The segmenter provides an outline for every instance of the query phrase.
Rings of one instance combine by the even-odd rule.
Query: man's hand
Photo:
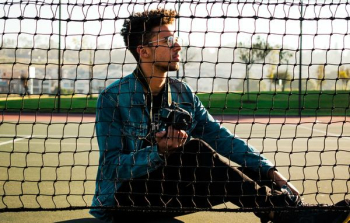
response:
[[[183,146],[185,143],[188,137],[187,133],[185,131],[181,130],[174,129],[172,126],[168,127],[168,131],[163,131],[156,133],[156,139],[158,146],[158,152],[163,155],[166,156],[170,155],[173,152],[179,147]]]
[[[271,169],[268,173],[269,177],[280,187],[286,185],[290,188],[294,195],[299,195],[299,191],[290,183],[287,180],[282,174],[278,172],[273,169]]]

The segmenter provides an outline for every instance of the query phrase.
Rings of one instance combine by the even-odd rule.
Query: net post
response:
[[[177,28],[178,34],[178,38],[180,35],[180,16],[178,16],[177,20],[178,24]],[[178,3],[178,15],[180,12],[181,3],[179,0]],[[179,68],[176,72],[176,78],[179,79],[179,74],[180,76],[179,72]],[[181,59],[183,63],[183,58],[181,58]],[[184,73],[184,70],[183,71]]]
[[[58,41],[58,80],[57,97],[58,95],[57,107],[58,113],[60,113],[61,107],[61,72],[61,0],[59,0],[58,6],[59,12],[59,25],[58,30],[59,28]]]
[[[302,113],[302,105],[301,101],[302,87],[302,39],[303,31],[302,33],[303,25],[303,2],[304,1],[300,0],[300,38],[299,55],[299,101],[298,99],[299,107],[299,115],[301,119]]]
[[[93,73],[93,61],[92,54],[92,50],[91,48],[89,55],[90,53],[89,57],[90,55],[89,68],[89,90],[88,95],[89,93],[89,98],[91,99],[93,98],[92,93],[93,95],[92,89]]]

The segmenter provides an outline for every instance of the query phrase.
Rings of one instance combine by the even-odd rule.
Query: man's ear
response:
[[[137,47],[137,53],[138,53],[140,58],[148,58],[150,54],[149,55],[148,48],[140,45],[140,46]]]

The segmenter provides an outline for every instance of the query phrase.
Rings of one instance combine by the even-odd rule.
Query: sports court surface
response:
[[[38,115],[26,114],[3,114],[0,129],[0,194],[2,198],[0,202],[0,209],[22,207],[51,209],[90,205],[94,190],[96,173],[98,161],[98,148],[94,132],[94,115],[88,115],[42,114]],[[218,117],[217,119],[234,133],[255,147],[276,164],[279,171],[289,178],[304,196],[304,200],[309,203],[325,203],[332,204],[344,198],[349,198],[350,184],[349,162],[350,158],[350,121],[345,117],[311,117],[305,118],[293,117],[289,118],[253,117]],[[0,214],[0,222],[99,222],[89,215],[87,210],[68,211],[10,212]],[[259,222],[253,213],[233,213],[228,211],[237,208],[230,203],[217,208],[227,208],[227,212],[202,212],[181,216],[167,222]],[[164,220],[152,220],[149,222],[165,222]]]

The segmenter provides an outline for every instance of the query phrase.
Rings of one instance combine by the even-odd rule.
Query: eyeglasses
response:
[[[175,43],[179,43],[181,40],[181,38],[180,37],[168,36],[169,37],[165,37],[165,38],[154,41],[149,42],[149,44],[152,43],[157,42],[166,41],[168,46],[169,47],[171,48],[175,46]]]

